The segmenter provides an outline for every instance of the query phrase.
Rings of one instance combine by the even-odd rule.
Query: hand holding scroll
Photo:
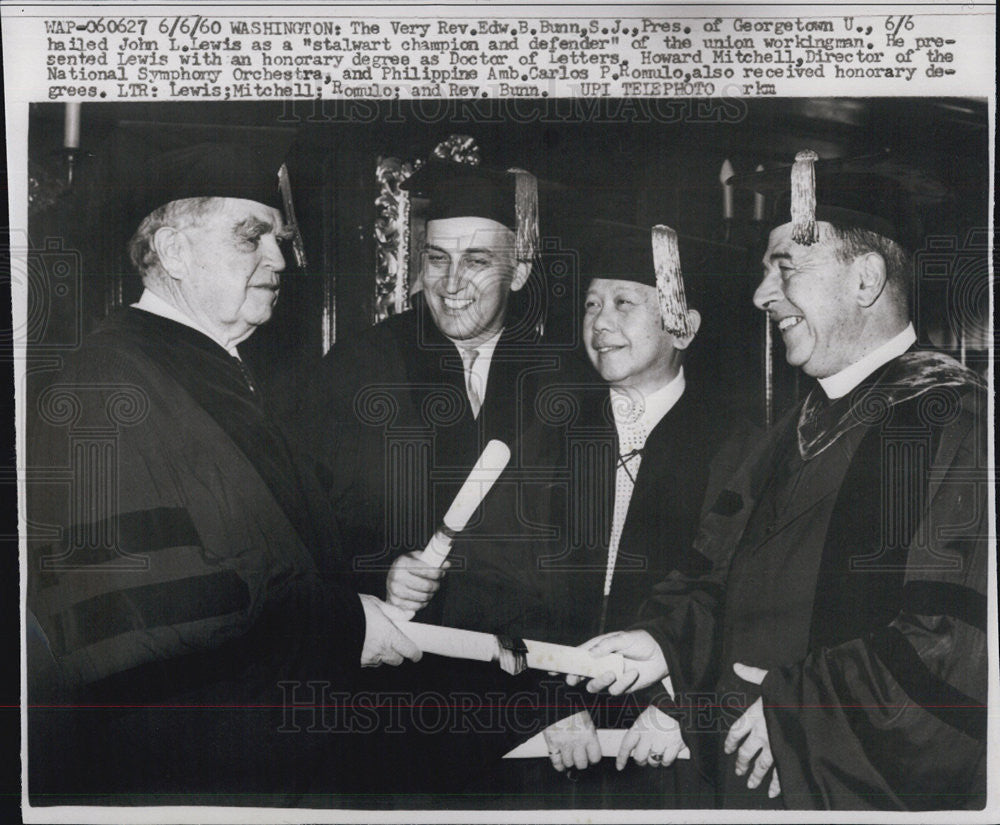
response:
[[[583,770],[592,765],[600,762],[602,754],[596,730],[589,711],[584,710],[560,720],[545,728],[543,732],[550,760],[555,770],[561,773],[570,767]]]
[[[386,590],[388,603],[414,614],[428,603],[439,589],[441,581],[450,565],[446,560],[441,567],[433,566],[423,561],[419,552],[411,552],[396,559],[387,576]]]
[[[617,653],[624,657],[625,671],[619,675],[610,671],[590,680],[585,687],[589,692],[594,693],[606,690],[612,695],[640,690],[664,679],[668,674],[668,668],[663,653],[653,637],[645,630],[615,632],[596,637],[583,644],[581,648],[597,658]],[[580,677],[568,676],[567,683],[574,686],[581,681]]]
[[[677,758],[690,758],[690,753],[683,740],[678,722],[654,706],[649,706],[643,712],[630,729],[623,740],[616,759],[616,768],[620,771],[624,769],[630,756],[639,766],[664,767],[670,766]]]
[[[392,609],[375,597],[367,594],[359,594],[365,617],[365,633],[360,663],[362,667],[375,667],[381,664],[400,665],[405,658],[417,662],[423,654],[415,643],[402,633],[389,617],[399,619]]]
[[[412,552],[396,559],[389,572],[386,584],[387,602],[408,612],[410,618],[430,601],[439,588],[441,580],[450,564],[447,560],[453,538],[464,529],[508,464],[511,454],[506,444],[495,439],[488,443],[446,513],[441,524],[421,553]]]

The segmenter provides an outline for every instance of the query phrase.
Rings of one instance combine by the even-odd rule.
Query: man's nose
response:
[[[780,299],[782,295],[779,285],[779,279],[776,273],[765,273],[753,296],[753,301],[755,306],[762,311],[766,311],[771,303]]]
[[[263,249],[262,259],[273,271],[280,272],[284,270],[286,262],[277,239],[272,237],[266,236],[263,241],[262,251]]]
[[[464,282],[464,265],[459,256],[449,262],[445,282],[446,291],[450,293],[456,293],[460,291]]]
[[[592,325],[593,330],[598,332],[610,330],[613,326],[613,320],[610,306],[606,304],[593,316]]]

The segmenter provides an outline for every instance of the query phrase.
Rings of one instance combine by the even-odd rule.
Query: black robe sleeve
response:
[[[39,396],[40,416],[32,428],[34,469],[29,480],[29,505],[32,515],[28,601],[69,681],[85,686],[141,666],[236,644],[260,623],[283,618],[275,633],[258,633],[257,654],[287,662],[290,649],[311,660],[313,668],[353,669],[358,667],[365,626],[360,600],[343,581],[322,577],[309,550],[251,463],[202,408],[144,358],[96,348]]]
[[[28,664],[32,708],[29,713],[30,791],[34,804],[291,804],[309,789],[343,787],[351,761],[343,758],[344,736],[321,736],[327,705],[342,701],[358,672],[366,622],[359,598],[341,578],[321,575],[311,552],[256,469],[211,416],[149,357],[114,346],[92,349],[39,395],[30,432],[28,594],[33,642]]]

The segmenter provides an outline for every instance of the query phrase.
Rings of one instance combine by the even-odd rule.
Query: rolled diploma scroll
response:
[[[524,644],[527,649],[526,660],[530,668],[594,678],[611,670],[617,677],[623,674],[625,669],[625,660],[621,654],[611,654],[596,659],[591,653],[576,647],[526,640]]]
[[[422,652],[457,658],[487,662],[501,660],[500,642],[497,636],[486,633],[408,621],[396,621],[398,629],[416,644]],[[612,654],[597,659],[587,651],[574,647],[527,640],[522,640],[527,652],[525,658],[528,667],[543,670],[594,678],[608,671],[620,675],[624,672],[625,662],[621,654]]]
[[[504,755],[503,759],[538,758],[548,756],[548,748],[543,733],[538,733]],[[600,728],[596,730],[602,757],[616,757],[628,729],[616,729]],[[677,759],[691,759],[690,751],[686,746],[677,754]]]
[[[462,531],[509,462],[511,454],[507,444],[495,439],[488,443],[443,518],[443,525],[434,534],[420,555],[420,560],[433,567],[441,567],[449,554],[453,536]]]

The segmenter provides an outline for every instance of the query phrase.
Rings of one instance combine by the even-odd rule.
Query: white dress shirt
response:
[[[610,594],[621,536],[642,458],[641,452],[650,433],[681,397],[685,389],[684,368],[680,368],[677,375],[671,381],[638,401],[634,402],[625,394],[611,389],[611,405],[619,442],[619,458],[616,473],[616,482],[613,515],[604,586],[604,597]]]

